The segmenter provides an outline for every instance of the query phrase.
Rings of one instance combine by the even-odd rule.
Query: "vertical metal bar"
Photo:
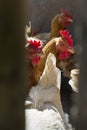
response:
[[[86,8],[87,2],[86,0],[80,1],[82,0],[80,0],[78,4],[79,8],[77,8],[80,14],[82,21],[82,25],[81,25],[83,30],[82,31],[83,35],[82,33],[82,38],[81,42],[83,50],[82,49],[82,54],[80,58],[80,75],[79,79],[80,85],[79,84],[80,89],[79,100],[79,112],[77,126],[76,130],[86,130],[87,128],[87,17],[85,13],[87,12],[87,6]]]
[[[77,130],[82,130],[82,129],[86,130],[87,128],[87,45],[86,44],[87,40],[85,41],[83,40],[84,45],[83,46],[83,50],[81,58],[81,64],[80,68],[81,66],[80,78],[79,79],[80,83],[79,88],[80,86],[79,102],[79,114],[78,119]],[[87,33],[87,24],[85,29],[84,27],[83,30],[85,30],[86,29],[85,33]]]
[[[0,130],[24,130],[24,96],[25,94],[24,90],[23,73],[24,73],[23,65],[24,49],[23,51],[24,45],[24,1],[18,0],[10,0],[6,1],[4,0],[0,0],[0,104]]]

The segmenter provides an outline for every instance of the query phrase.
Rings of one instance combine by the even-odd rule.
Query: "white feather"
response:
[[[57,107],[59,107],[60,103],[58,104],[59,100],[61,103],[60,98],[60,90],[59,92],[61,81],[61,72],[56,66],[56,60],[55,56],[51,53],[50,53],[47,58],[43,74],[42,75],[40,78],[38,85],[33,87],[32,88],[29,93],[29,96],[32,101],[32,103],[30,107],[32,109],[29,109],[25,110],[25,114],[26,124],[25,123],[26,129],[24,130],[70,130],[69,127],[65,128],[65,122],[61,116],[60,112]],[[67,126],[68,126],[68,122],[66,121]],[[61,107],[61,111],[63,111],[62,109]],[[54,107],[57,106],[56,108]],[[42,111],[39,111],[40,110]]]
[[[61,73],[60,68],[59,70],[56,66],[56,59],[54,55],[55,54],[49,53],[48,57],[47,58],[44,70],[42,76],[40,77],[40,81],[39,82],[40,86],[44,88],[48,88],[52,86],[58,87],[60,90],[61,80]]]
[[[31,98],[33,103],[32,102],[32,107],[35,108],[42,109],[44,105],[45,102],[50,102],[51,104],[53,100],[56,100],[57,96],[58,96],[61,82],[61,72],[56,66],[56,60],[55,56],[51,53],[50,53],[47,58],[44,70],[42,76],[40,78],[39,82],[37,86],[33,87],[32,88],[29,93],[29,97]]]
[[[27,109],[25,112],[26,119],[26,123],[25,126],[26,126],[25,130],[65,130],[63,122],[59,113],[58,113],[53,110],[48,110],[48,109],[41,111],[39,111],[35,109]]]

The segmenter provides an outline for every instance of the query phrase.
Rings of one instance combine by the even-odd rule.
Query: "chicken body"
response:
[[[51,53],[50,53],[47,58],[44,70],[37,85],[31,88],[30,93],[29,91],[29,96],[31,100],[32,103],[31,104],[30,108],[33,109],[33,108],[36,109],[40,110],[44,111],[43,110],[48,108],[49,106],[49,109],[52,109],[51,106],[54,106],[55,110],[56,110],[59,112],[56,114],[60,113],[60,116],[63,121],[62,127],[63,126],[64,126],[64,130],[69,130],[68,122],[67,121],[65,117],[65,115],[62,108],[60,96],[60,92],[61,78],[61,74],[60,70],[56,67],[56,60],[55,56]],[[60,128],[57,129],[61,129],[63,130],[63,127],[62,129],[60,125]],[[59,120],[60,122],[60,119]]]

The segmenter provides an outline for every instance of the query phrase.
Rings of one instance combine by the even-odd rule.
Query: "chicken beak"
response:
[[[72,54],[76,53],[75,52],[74,48],[70,48],[68,51]]]
[[[72,23],[73,21],[70,17],[67,21]]]

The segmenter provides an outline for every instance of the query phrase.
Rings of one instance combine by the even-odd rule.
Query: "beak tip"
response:
[[[68,21],[72,23],[73,21],[73,19],[68,19]]]
[[[69,49],[69,52],[72,54],[76,53],[75,52],[75,50],[73,49]]]
[[[73,19],[71,19],[70,22],[73,22]]]

